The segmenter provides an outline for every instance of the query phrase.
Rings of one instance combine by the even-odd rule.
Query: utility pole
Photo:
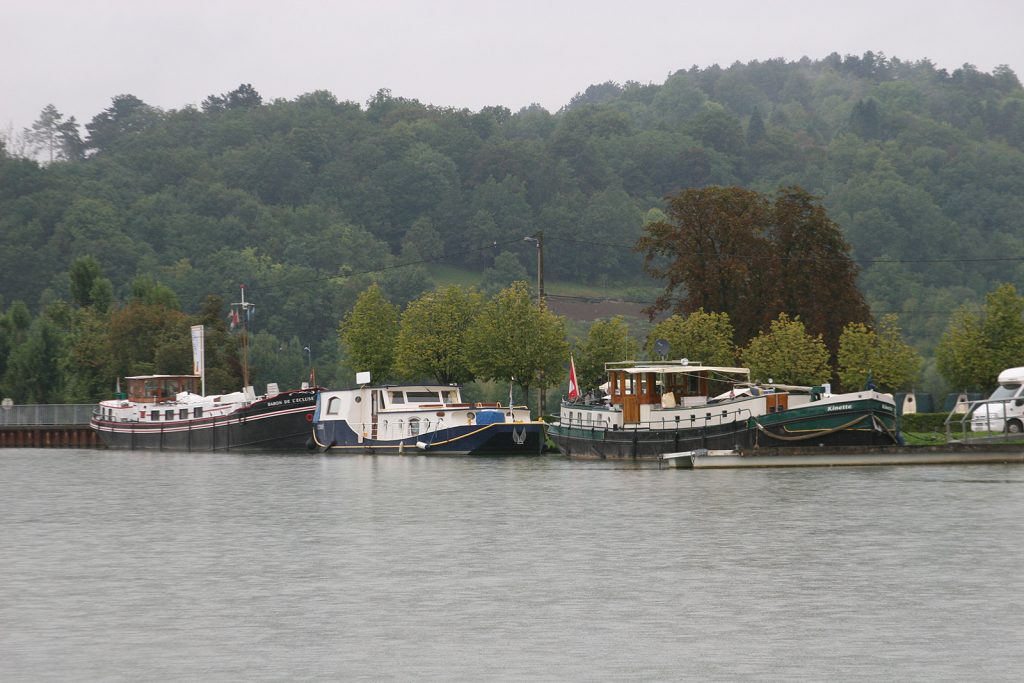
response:
[[[543,230],[539,230],[535,235],[524,237],[524,241],[535,242],[537,249],[537,288],[538,306],[542,306],[544,302],[543,267]]]
[[[543,230],[539,230],[532,236],[524,237],[525,241],[535,242],[537,249],[537,302],[538,308],[544,308],[543,269]],[[545,391],[545,387],[538,387],[539,396],[538,399],[538,407],[539,417],[542,418],[546,410]]]

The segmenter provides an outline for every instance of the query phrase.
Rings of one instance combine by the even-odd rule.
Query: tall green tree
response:
[[[486,295],[493,295],[517,281],[525,281],[529,276],[526,269],[516,255],[507,251],[502,251],[494,260],[493,266],[484,270],[481,280],[480,289]]]
[[[895,314],[889,314],[882,317],[875,329],[871,328],[862,323],[849,323],[840,337],[837,359],[839,379],[845,391],[854,391],[866,386],[870,378],[880,390],[891,391],[911,388],[919,378],[923,363],[920,354],[904,340]]]
[[[378,285],[373,284],[358,297],[353,308],[345,317],[339,329],[339,338],[346,365],[355,372],[369,371],[373,381],[379,383],[393,379],[394,346],[400,330],[398,308],[389,302]]]
[[[1019,365],[1024,357],[1024,298],[1011,283],[1006,283],[987,295],[985,313],[982,323],[982,333],[986,341],[986,353],[992,365],[992,370],[996,376],[1001,370]]]
[[[71,116],[65,121],[59,124],[57,132],[60,152],[60,158],[63,160],[80,160],[84,158],[86,149],[85,144],[81,137],[78,124],[75,117]]]
[[[117,382],[117,366],[110,334],[110,316],[106,311],[92,306],[75,310],[72,317],[72,322],[60,361],[60,368],[64,378],[64,401],[75,403],[95,402],[112,396]]]
[[[767,133],[763,118],[758,107],[755,105],[751,113],[746,132],[746,141],[748,145],[753,145],[759,143],[766,137]]]
[[[756,380],[802,385],[814,385],[827,381],[831,375],[829,364],[829,352],[820,335],[813,336],[808,333],[803,323],[797,318],[791,318],[785,313],[780,313],[777,319],[771,322],[769,330],[760,332],[740,353],[743,364],[750,368],[752,377]]]
[[[533,300],[529,286],[524,282],[516,282],[485,303],[466,335],[466,351],[470,367],[478,378],[518,383],[528,395],[531,387],[544,390],[562,381],[566,375],[566,362],[569,356],[569,348],[565,338],[565,320],[544,307],[538,307]]]
[[[656,324],[648,336],[647,345],[648,354],[653,357],[656,340],[663,339],[669,343],[669,357],[677,359],[685,358],[707,365],[729,366],[736,362],[736,349],[733,343],[734,332],[728,314],[724,313],[705,312],[703,308],[699,308],[687,316],[675,314]]]
[[[99,262],[91,255],[75,258],[69,269],[70,290],[73,303],[80,307],[96,306],[100,311],[105,311],[112,301],[112,285],[108,279],[104,278]]]
[[[87,147],[103,152],[112,151],[117,145],[133,135],[143,132],[156,124],[161,116],[157,110],[131,94],[122,94],[112,98],[111,106],[97,115],[85,126],[88,133]]]
[[[185,313],[160,303],[150,303],[140,299],[133,299],[124,306],[110,313],[109,328],[110,346],[114,359],[115,376],[108,379],[112,383],[119,377],[147,374],[184,374],[192,372],[192,358],[190,332],[190,319]],[[237,390],[238,386],[211,385],[210,374],[207,373],[207,393],[217,393]]]
[[[0,315],[0,389],[3,389],[3,382],[9,360],[9,355],[12,349],[24,343],[28,335],[28,331],[32,323],[32,316],[24,301],[17,300],[12,302],[3,315]]]
[[[465,346],[467,332],[482,304],[482,296],[471,290],[463,290],[454,285],[440,290],[430,292],[409,303],[402,314],[395,349],[394,365],[396,374],[411,379],[430,377],[440,384],[465,383],[473,379],[473,374],[469,367]]]
[[[606,381],[605,363],[633,359],[637,358],[639,351],[639,342],[630,334],[628,326],[622,316],[616,316],[612,318],[596,320],[588,328],[587,336],[576,344],[574,359],[578,385],[582,391],[596,387]]]
[[[984,354],[986,343],[982,330],[981,320],[978,314],[965,305],[953,312],[936,348],[935,353],[937,369],[942,377],[953,387],[960,390],[980,390],[993,386],[996,375],[992,375],[991,364]]]
[[[60,403],[63,399],[63,377],[60,371],[60,360],[63,353],[64,338],[58,326],[45,315],[41,315],[34,320],[24,341],[11,349],[3,381],[7,393],[18,403]]]
[[[1012,284],[1006,283],[987,295],[984,309],[981,315],[976,314],[967,305],[954,311],[949,323],[936,348],[936,359],[939,372],[954,388],[969,390],[986,390],[995,385],[999,372],[1007,368],[1021,365],[1024,354],[1024,299]]]
[[[262,104],[262,97],[251,84],[241,84],[238,88],[228,93],[220,95],[211,95],[204,99],[201,105],[204,112],[217,112],[232,109],[246,109],[258,107]]]
[[[269,332],[258,332],[250,336],[250,358],[255,385],[273,382],[277,383],[280,389],[297,389],[310,378],[311,368],[307,360],[314,360],[313,366],[317,365],[316,360],[304,351],[304,346],[296,336],[286,339],[281,339]]]
[[[31,129],[26,129],[25,134],[33,150],[37,154],[42,153],[51,164],[55,159],[61,158],[61,150],[60,133],[63,116],[52,103],[44,107],[39,117],[32,125]]]

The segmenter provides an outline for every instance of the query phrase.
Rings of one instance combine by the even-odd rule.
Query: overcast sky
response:
[[[48,102],[83,124],[110,105],[111,97],[128,92],[162,109],[178,109],[250,82],[267,101],[324,89],[341,99],[364,103],[382,88],[425,103],[478,110],[487,105],[505,105],[514,111],[535,102],[554,112],[591,84],[607,81],[660,83],[675,69],[769,59],[820,59],[833,52],[859,55],[869,50],[911,62],[925,58],[950,71],[967,62],[986,72],[1005,63],[1024,79],[1024,3],[1008,0],[945,2],[941,0],[771,0],[718,2],[681,0],[320,0],[0,0],[0,133],[29,126]]]

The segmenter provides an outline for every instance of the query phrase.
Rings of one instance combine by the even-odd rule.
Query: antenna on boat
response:
[[[254,304],[245,301],[245,284],[240,284],[241,296],[241,301],[232,303],[231,326],[241,325],[241,331],[240,336],[242,353],[242,357],[241,361],[243,377],[243,387],[250,387],[249,373],[248,350],[249,345],[248,334],[248,328],[254,308]]]

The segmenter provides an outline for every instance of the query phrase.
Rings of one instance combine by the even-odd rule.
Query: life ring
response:
[[[305,417],[306,421],[311,423],[313,421],[313,417],[312,413],[307,413]]]

